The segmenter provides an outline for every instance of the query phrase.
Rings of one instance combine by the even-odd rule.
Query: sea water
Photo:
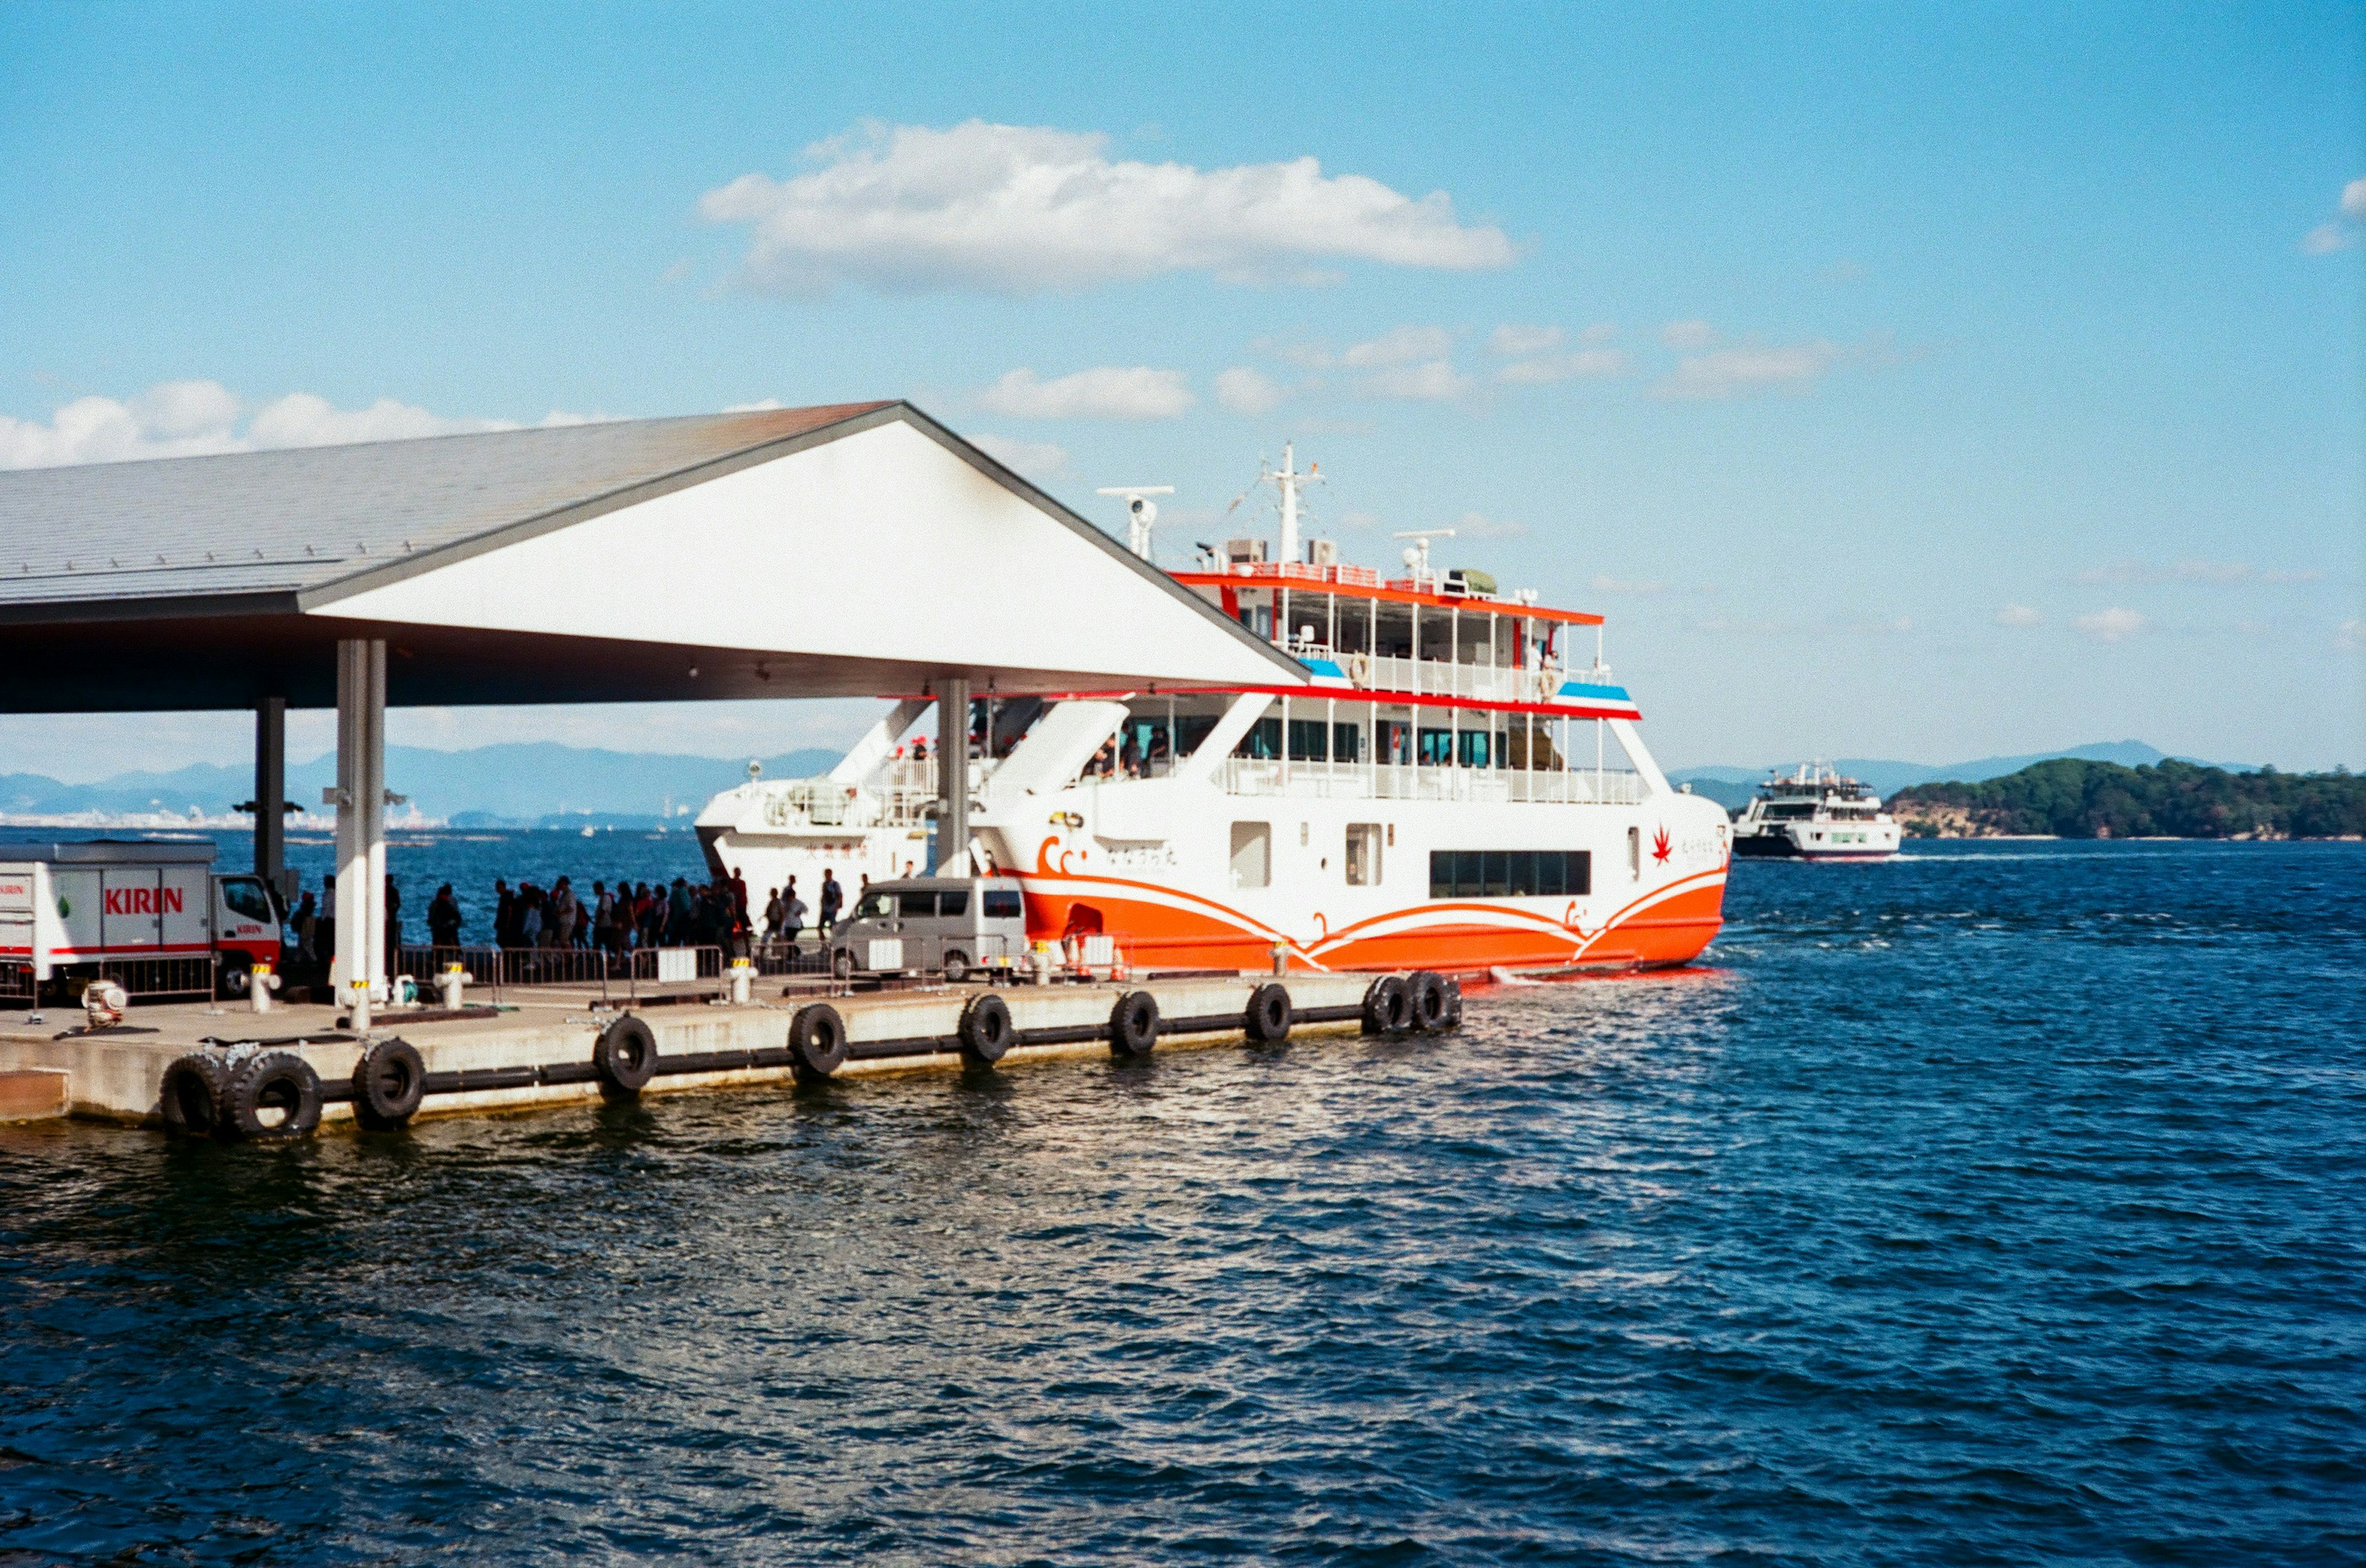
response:
[[[267,1147],[180,1146],[153,1134],[56,1122],[0,1130],[0,1562],[2318,1562],[2366,1557],[2366,845],[2048,843],[1921,846],[1887,866],[1737,866],[1724,937],[1691,972],[1475,994],[1458,1036],[1163,1052],[1143,1067],[1094,1060],[666,1098]],[[697,873],[694,855],[549,857],[535,840],[397,852],[400,873],[434,880]]]

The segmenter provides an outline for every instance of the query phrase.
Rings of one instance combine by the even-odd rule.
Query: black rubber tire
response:
[[[963,1009],[958,1029],[963,1057],[973,1065],[990,1066],[1001,1060],[1014,1042],[1016,1033],[1008,1006],[1001,997],[990,991],[974,998]]]
[[[357,1061],[352,1077],[354,1115],[358,1125],[375,1133],[399,1131],[419,1109],[424,1095],[425,1066],[418,1049],[397,1036],[369,1043]]]
[[[1404,977],[1395,975],[1383,975],[1375,978],[1368,987],[1362,1005],[1362,1021],[1365,1033],[1400,1036],[1411,1027],[1409,998]]]
[[[943,978],[949,983],[958,984],[966,980],[971,969],[970,961],[965,953],[958,950],[951,950],[945,953],[941,967]]]
[[[1137,990],[1122,994],[1112,1008],[1108,1032],[1113,1055],[1121,1059],[1139,1060],[1147,1057],[1155,1048],[1159,1032],[1159,1011],[1155,997],[1148,991]]]
[[[654,1035],[647,1023],[632,1013],[616,1018],[603,1032],[594,1046],[593,1064],[605,1090],[613,1095],[637,1096],[654,1077],[659,1055]]]
[[[230,1136],[242,1141],[283,1142],[308,1136],[317,1129],[321,1111],[321,1086],[316,1071],[295,1053],[274,1051],[254,1055],[233,1069],[227,1085],[225,1131]]]
[[[252,981],[253,960],[247,953],[224,953],[220,961],[217,980],[218,996],[235,999],[246,996]]]
[[[167,1066],[161,1085],[161,1111],[166,1130],[177,1135],[200,1138],[217,1136],[227,1121],[228,1068],[220,1056],[197,1051],[183,1056]]]
[[[844,1021],[835,1009],[825,1003],[812,1003],[799,1010],[791,1021],[788,1039],[794,1074],[801,1083],[817,1083],[831,1077],[847,1059],[847,1035]]]
[[[1294,1017],[1291,999],[1286,987],[1279,983],[1268,983],[1256,987],[1250,996],[1245,1010],[1244,1030],[1249,1041],[1265,1043],[1279,1043],[1288,1039]]]
[[[1449,978],[1445,982],[1448,1006],[1445,1028],[1450,1030],[1459,1029],[1462,1022],[1462,991],[1459,979]]]
[[[1448,1001],[1445,980],[1434,972],[1418,970],[1407,977],[1406,983],[1408,1011],[1413,1028],[1424,1032],[1434,1032],[1447,1027]]]

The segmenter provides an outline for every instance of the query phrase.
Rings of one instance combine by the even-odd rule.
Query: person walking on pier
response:
[[[825,939],[835,925],[843,901],[843,890],[835,878],[833,870],[826,866],[819,896],[819,929]]]
[[[456,950],[464,919],[451,884],[441,884],[428,908],[426,916],[432,946],[437,950],[440,962],[445,950]]]

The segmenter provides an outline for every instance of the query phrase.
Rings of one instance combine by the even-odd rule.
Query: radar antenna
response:
[[[1147,560],[1152,558],[1152,535],[1158,511],[1155,503],[1145,498],[1155,495],[1172,495],[1175,491],[1173,486],[1121,486],[1099,488],[1096,493],[1105,496],[1121,496],[1127,500],[1129,519],[1129,547],[1138,556]]]

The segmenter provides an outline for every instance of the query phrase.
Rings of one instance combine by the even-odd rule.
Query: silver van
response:
[[[842,979],[860,974],[941,972],[948,981],[960,981],[979,969],[998,969],[1017,964],[1028,952],[1024,904],[1018,880],[1007,877],[940,878],[929,877],[873,883],[862,897],[850,916],[836,926],[828,937],[832,974]]]

